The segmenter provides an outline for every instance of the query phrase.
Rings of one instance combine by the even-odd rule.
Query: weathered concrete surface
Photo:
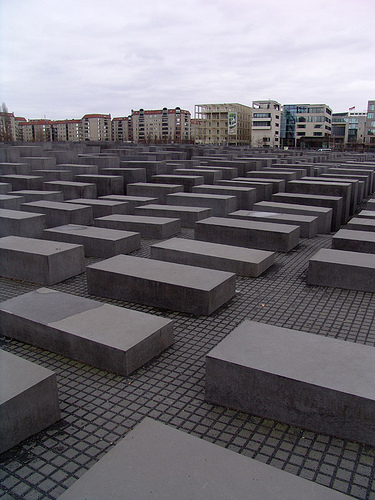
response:
[[[339,250],[343,250],[350,251],[366,253],[375,253],[375,232],[363,231],[358,230],[340,229],[332,238],[332,248]]]
[[[176,218],[159,217],[155,217],[136,215],[113,215],[94,219],[94,226],[99,227],[121,230],[139,232],[143,238],[165,239],[180,233],[181,231],[181,220]]]
[[[134,215],[136,207],[145,205],[150,204],[154,204],[158,203],[158,199],[156,198],[143,197],[139,196],[119,195],[107,195],[99,198],[99,199],[108,200],[115,200],[127,203],[128,209],[130,215]]]
[[[11,299],[0,304],[0,328],[3,335],[46,349],[104,370],[126,376],[158,355],[173,343],[173,321],[164,318],[68,294],[44,288]]]
[[[43,200],[22,204],[22,210],[28,212],[41,213],[45,215],[47,227],[53,227],[67,224],[71,224],[93,225],[92,207],[85,205],[81,205],[70,203],[58,202]]]
[[[167,204],[171,205],[190,206],[211,208],[214,216],[225,217],[237,208],[237,200],[235,196],[213,194],[191,193],[176,193],[167,195]]]
[[[238,275],[253,277],[258,277],[275,262],[275,253],[266,251],[213,243],[179,238],[173,238],[166,241],[152,245],[150,248],[150,254],[151,258],[164,261],[232,272]]]
[[[235,274],[226,272],[178,264],[131,256],[120,255],[87,267],[87,275],[88,289],[90,294],[132,302],[199,315],[209,315],[228,301],[235,295]]]
[[[124,499],[124,491],[129,498],[142,500],[151,497],[156,500],[216,500],[220,499],[231,500],[250,498],[254,500],[337,500],[349,498],[345,495],[231,451],[146,417],[96,464],[77,481],[61,496],[59,500],[75,500],[84,498],[98,500],[109,497],[109,491],[113,500]]]
[[[374,447],[375,441],[375,388],[373,382],[375,378],[375,351],[373,347],[250,321],[245,321],[235,329],[207,355],[206,374],[206,390],[205,399],[211,403],[233,408],[240,411],[294,425],[317,432],[364,443]]]
[[[212,216],[212,210],[209,208],[163,205],[157,204],[150,204],[134,208],[134,215],[159,217],[178,218],[181,220],[181,227],[194,228],[196,222],[206,218]]]
[[[256,189],[254,188],[235,186],[202,185],[193,188],[193,193],[212,194],[226,195],[231,196],[235,196],[237,200],[237,208],[240,209],[251,210],[253,206],[256,201]]]
[[[44,214],[32,213],[28,213],[20,211],[4,209],[0,209],[0,237],[11,236],[15,236],[35,238],[41,238],[43,231],[46,227],[46,219]]]
[[[52,371],[0,349],[0,454],[12,448],[27,438],[43,430],[56,422],[61,418],[58,397],[58,392],[56,376]]]

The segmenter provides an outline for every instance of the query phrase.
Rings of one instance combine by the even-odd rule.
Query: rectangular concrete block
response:
[[[176,193],[167,195],[167,199],[166,204],[170,205],[189,206],[211,208],[214,216],[225,217],[237,208],[237,198],[233,196],[213,194],[193,193]]]
[[[169,184],[150,182],[144,183],[136,183],[127,185],[127,195],[133,196],[137,196],[149,198],[157,198],[160,204],[167,204],[167,195],[174,193],[183,192],[184,187],[180,184]]]
[[[4,163],[0,163],[0,175],[10,175],[14,174],[23,175],[30,175],[30,167],[28,163],[18,163],[2,162]]]
[[[197,315],[209,315],[231,299],[235,294],[235,274],[226,272],[160,261],[132,256],[120,255],[87,267],[87,276],[89,293],[103,297],[118,299]]]
[[[96,218],[116,214],[129,214],[127,202],[116,201],[118,200],[91,199],[77,198],[78,199],[67,200],[66,203],[73,203],[82,205],[86,205],[91,207],[93,212],[93,217]]]
[[[43,231],[46,227],[46,218],[44,214],[32,213],[28,213],[20,211],[4,209],[0,209],[0,237],[11,236],[17,236],[35,238],[41,238]]]
[[[87,174],[74,175],[74,180],[79,182],[83,182],[92,183],[96,185],[97,192],[97,196],[103,196],[113,194],[124,194],[124,181],[122,176],[109,175],[97,174],[99,175]]]
[[[299,244],[300,232],[299,226],[252,221],[229,218],[212,217],[201,221],[197,222],[195,226],[195,239],[205,241],[242,247],[273,251],[288,252]]]
[[[309,261],[308,276],[307,280],[308,284],[313,285],[334,287],[369,292],[375,292],[375,255],[372,254],[332,249],[320,249]]]
[[[346,228],[348,229],[374,232],[375,230],[375,220],[370,217],[365,218],[363,217],[353,217],[352,219],[348,221]]]
[[[28,203],[30,202],[44,200],[48,201],[52,201],[63,202],[64,200],[63,193],[60,191],[51,191],[29,190],[20,190],[18,191],[13,191],[7,194],[17,195],[15,196],[21,196],[24,198],[24,202]]]
[[[272,184],[267,182],[253,181],[249,178],[235,178],[231,180],[226,180],[218,181],[218,185],[231,186],[245,187],[252,188],[256,189],[256,202],[266,200],[270,200],[272,195]]]
[[[141,248],[141,238],[139,233],[127,231],[122,231],[111,229],[89,226],[85,226],[73,224],[66,225],[44,230],[43,235],[44,239],[82,245],[84,246],[85,256],[108,258],[120,254],[127,254]]]
[[[57,181],[73,181],[73,175],[71,171],[67,170],[50,169],[48,170],[33,170],[33,175],[37,175],[42,177],[44,182]]]
[[[6,452],[27,438],[43,430],[61,419],[58,397],[56,374],[50,370],[0,349],[0,453]]]
[[[78,175],[84,174],[88,174],[97,175],[99,172],[99,167],[96,165],[69,164],[71,163],[67,164],[63,163],[64,164],[59,164],[58,163],[57,168],[62,169],[64,169],[72,172],[73,176]]]
[[[183,185],[183,192],[191,193],[194,186],[200,185],[204,184],[204,177],[199,175],[191,175],[164,174],[152,176],[151,181],[157,183],[162,184]]]
[[[253,277],[257,277],[274,264],[275,258],[275,254],[272,252],[207,242],[180,238],[174,238],[155,244],[150,247],[150,254],[151,258],[164,261],[232,272],[238,275]]]
[[[282,214],[274,212],[260,211],[239,210],[229,214],[227,216],[245,220],[256,220],[264,222],[270,222],[274,223],[295,225],[300,227],[300,237],[305,238],[312,238],[318,235],[318,219],[319,218],[305,215],[287,214]]]
[[[7,194],[0,194],[0,208],[2,209],[15,210],[20,210],[21,208],[21,204],[25,202],[25,201],[24,197],[15,195]]]
[[[215,185],[201,185],[193,188],[193,193],[212,194],[226,195],[231,196],[235,196],[237,200],[237,209],[251,210],[253,206],[256,201],[256,189],[247,187]]]
[[[95,184],[87,182],[67,181],[50,181],[48,182],[44,182],[43,187],[45,190],[56,191],[61,191],[63,194],[64,200],[67,200],[79,198],[87,198],[92,199],[97,197],[97,188]]]
[[[9,278],[49,285],[55,284],[85,271],[84,254],[84,250],[82,246],[73,244],[63,243],[58,243],[37,239],[14,236],[0,237],[0,275]]]
[[[116,306],[48,289],[42,288],[0,303],[0,328],[2,335],[25,342],[96,367],[100,369],[126,376],[139,368],[157,356],[173,343],[173,321],[161,317]]]
[[[31,175],[26,175],[10,174],[8,175],[0,175],[0,181],[2,182],[11,184],[12,188],[11,191],[27,189],[42,190],[43,188],[43,177],[39,176]]]
[[[94,219],[94,225],[97,227],[107,228],[121,230],[138,232],[144,238],[165,239],[180,233],[181,231],[181,220],[176,218],[158,217],[135,215],[113,215]]]
[[[313,206],[323,207],[332,209],[332,218],[331,231],[334,232],[340,229],[342,223],[343,197],[337,197],[321,195],[314,195],[298,193],[291,193],[277,193],[273,195],[271,201],[276,202],[290,203],[295,204]]]
[[[375,390],[373,382],[375,375],[375,349],[371,347],[308,333],[250,321],[245,321],[236,328],[206,356],[206,388],[205,399],[211,403],[228,407],[247,413],[297,426],[316,432],[361,442],[371,446],[375,445]]]
[[[144,499],[151,497],[160,500],[196,500],[241,499],[250,498],[254,500],[337,500],[350,498],[343,494],[234,452],[146,417],[87,472],[63,493],[59,500],[75,500],[84,498],[97,500],[108,497],[109,490],[120,499],[122,491],[131,499]]]
[[[367,253],[371,254],[375,253],[375,232],[345,229],[341,229],[333,235],[332,240],[332,248],[339,250]]]
[[[173,174],[178,175],[203,176],[204,180],[204,184],[214,184],[223,178],[223,173],[219,170],[199,168],[195,167],[194,169],[184,168],[179,168],[173,169]]]
[[[254,204],[253,209],[255,211],[276,213],[317,217],[318,221],[318,233],[327,234],[331,232],[332,220],[332,209],[328,208],[294,204],[293,203],[273,202],[264,201]]]
[[[196,222],[206,218],[212,216],[212,209],[208,208],[166,205],[155,204],[150,204],[134,208],[134,214],[137,215],[159,217],[176,218],[180,219],[182,227],[194,228]]]
[[[93,225],[92,207],[78,204],[51,201],[43,200],[22,204],[22,210],[28,212],[41,213],[45,215],[47,228],[69,224]]]
[[[139,196],[119,195],[107,195],[99,198],[99,199],[108,200],[113,200],[122,202],[127,203],[128,207],[128,213],[134,216],[136,207],[145,205],[150,204],[154,204],[158,203],[158,199],[156,198],[143,197]]]
[[[7,194],[12,191],[12,187],[10,183],[8,183],[0,182],[0,194]]]

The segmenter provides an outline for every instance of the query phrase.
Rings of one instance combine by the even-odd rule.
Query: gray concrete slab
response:
[[[15,236],[0,237],[0,276],[20,280],[49,285],[55,284],[85,271],[84,254],[84,250],[82,246],[65,243],[58,243],[38,239]]]
[[[179,184],[167,184],[161,183],[148,182],[146,183],[136,183],[127,185],[127,195],[134,196],[144,197],[149,198],[157,198],[160,204],[167,204],[167,195],[174,193],[183,192],[183,186]]]
[[[43,190],[43,179],[41,176],[27,175],[11,174],[13,175],[7,174],[9,175],[0,175],[0,181],[2,182],[11,184],[11,190],[34,189],[39,190]]]
[[[247,187],[216,185],[201,185],[193,188],[193,193],[212,194],[219,194],[233,196],[237,197],[237,208],[250,210],[253,206],[256,201],[256,189]]]
[[[353,214],[356,210],[357,206],[362,200],[359,200],[359,182],[357,179],[353,179],[336,177],[326,177],[322,174],[316,177],[303,177],[300,181],[310,181],[315,182],[316,180],[320,181],[318,182],[337,183],[351,184],[351,189],[348,195],[349,199],[349,216]]]
[[[93,199],[77,198],[78,199],[66,200],[67,203],[73,203],[82,205],[86,205],[92,207],[93,215],[94,218],[115,214],[128,214],[129,212],[128,203],[116,200]]]
[[[308,284],[313,285],[333,287],[368,292],[375,292],[375,255],[371,254],[357,252],[332,249],[320,249],[309,261],[308,276],[307,280]]]
[[[63,193],[60,191],[51,191],[29,190],[20,190],[18,191],[12,191],[7,194],[10,194],[23,197],[26,203],[34,201],[38,201],[42,200],[62,202],[64,201]]]
[[[164,261],[232,272],[240,276],[258,277],[274,263],[276,255],[272,252],[207,242],[180,238],[173,238],[166,241],[152,245],[150,248],[150,254],[151,258]]]
[[[142,206],[150,204],[158,204],[158,198],[153,198],[137,196],[121,195],[106,195],[98,199],[109,200],[113,200],[122,202],[127,203],[128,207],[128,213],[134,216],[135,212],[135,207]]]
[[[14,195],[10,194],[0,194],[0,208],[4,209],[15,210],[20,210],[21,208],[21,204],[25,202],[25,200],[23,196]]]
[[[87,278],[89,294],[122,300],[198,315],[210,315],[235,296],[235,274],[227,272],[184,265],[131,256],[120,255],[87,267]]]
[[[96,185],[97,192],[97,196],[103,196],[113,194],[124,194],[124,181],[122,176],[118,175],[106,175],[100,174],[96,175],[92,174],[80,174],[74,176],[74,180],[79,182],[83,182],[92,183]]]
[[[371,169],[361,168],[360,166],[356,167],[350,167],[344,164],[342,166],[336,167],[329,167],[328,173],[335,174],[345,174],[358,179],[364,179],[366,183],[367,188],[366,195],[368,195],[373,192],[374,188],[374,171]]]
[[[206,388],[205,399],[210,403],[229,407],[240,411],[294,425],[313,431],[361,442],[373,446],[375,442],[375,391],[373,382],[375,375],[375,348],[320,336],[300,331],[249,321],[245,321],[236,328],[207,355],[206,368]]]
[[[228,214],[228,217],[236,218],[244,220],[256,220],[264,222],[270,222],[275,223],[296,225],[300,227],[300,237],[305,238],[312,238],[318,235],[318,219],[319,218],[305,215],[287,214],[281,214],[276,212],[243,210],[239,210]]]
[[[146,182],[150,182],[153,175],[163,174],[167,173],[166,168],[166,162],[163,160],[159,161],[159,160],[154,161],[152,160],[147,161],[147,160],[142,161],[142,160],[137,161],[131,160],[124,160],[120,162],[120,167],[125,168],[142,168],[146,170]]]
[[[134,208],[134,215],[157,217],[178,218],[181,222],[181,227],[194,228],[195,222],[212,216],[212,210],[209,208],[163,205],[157,204],[150,204]]]
[[[0,182],[0,193],[3,194],[7,194],[12,191],[12,187],[10,183],[8,183]]]
[[[20,211],[4,209],[0,209],[0,237],[11,236],[17,236],[35,238],[41,238],[43,231],[46,227],[46,218],[44,214],[36,213],[28,213]]]
[[[41,169],[54,169],[56,166],[56,158],[52,157],[40,156],[34,156],[26,157],[28,156],[23,156],[22,158],[24,162],[28,163],[30,166],[32,172],[32,170]]]
[[[173,194],[168,194],[166,203],[169,205],[192,206],[199,207],[211,208],[214,216],[223,217],[227,216],[227,214],[237,209],[237,198],[234,196],[213,194],[193,193],[175,193]]]
[[[316,500],[338,500],[347,496],[252,459],[233,452],[146,417],[96,464],[77,481],[61,496],[59,500],[72,500],[87,498],[99,500],[107,496],[110,490],[112,499],[121,499],[125,490],[129,498],[142,500],[151,496],[156,500],[216,500],[221,498],[228,500],[250,498],[254,500]]]
[[[112,229],[97,227],[72,224],[65,225],[44,230],[43,234],[43,238],[48,240],[59,241],[76,244],[83,245],[86,256],[108,258],[120,254],[127,254],[133,252],[141,247],[141,240],[140,233],[127,231],[121,231]]]
[[[339,250],[367,253],[371,254],[375,253],[375,232],[345,229],[341,229],[333,235],[332,240],[332,248]]]
[[[355,198],[355,188],[354,184],[357,184],[357,192],[358,190],[356,202],[357,205],[361,203],[367,195],[367,179],[364,178],[362,179],[350,177],[349,175],[345,174],[339,174],[325,173],[320,175],[320,178],[325,178],[344,182],[349,181],[347,182],[352,182],[352,186],[354,193],[352,193],[353,198]]]
[[[290,193],[298,193],[306,195],[320,195],[338,197],[342,197],[343,201],[343,206],[341,214],[341,223],[344,224],[349,220],[350,214],[351,184],[347,183],[340,183],[316,180],[301,180],[289,181],[286,186],[286,191]]]
[[[72,164],[68,163],[69,164],[62,163],[64,164],[58,164],[57,167],[59,169],[64,169],[72,172],[73,176],[85,174],[96,175],[99,173],[99,167],[96,165],[87,164],[89,165],[76,164]]]
[[[363,217],[354,217],[347,223],[346,228],[348,229],[374,232],[375,230],[375,220],[370,217],[365,218]]]
[[[96,367],[100,369],[126,376],[133,372],[158,355],[173,343],[173,321],[154,315],[136,311],[49,289],[42,288],[0,303],[0,328],[3,335],[25,342]]]
[[[200,168],[195,167],[194,169],[182,168],[173,169],[172,173],[175,175],[180,175],[201,176],[204,178],[204,182],[201,184],[216,184],[219,179],[220,181],[223,177],[221,170],[208,169]]]
[[[133,183],[142,182],[146,182],[146,169],[142,168],[123,168],[102,168],[100,171],[101,174],[108,175],[119,175],[123,177],[124,187],[124,193],[128,192],[127,191],[127,185]]]
[[[4,162],[0,163],[0,175],[11,175],[15,174],[22,175],[30,175],[30,165],[27,163],[17,163]]]
[[[51,181],[43,183],[44,190],[59,191],[63,193],[64,200],[79,198],[84,198],[93,199],[97,197],[97,188],[94,183],[90,183],[74,181]]]
[[[255,211],[276,213],[298,215],[310,216],[318,218],[318,233],[327,234],[331,232],[332,218],[332,209],[330,208],[301,205],[290,203],[268,201],[265,201],[254,204],[253,209]]]
[[[165,239],[176,235],[181,232],[181,220],[177,218],[159,217],[136,215],[116,215],[107,216],[94,219],[94,226],[99,227],[121,230],[139,232],[142,238]]]
[[[60,169],[62,170],[54,169],[47,169],[45,170],[33,170],[33,175],[37,175],[42,177],[44,182],[57,181],[61,180],[62,181],[73,181],[73,176],[72,171]]]
[[[356,216],[356,217],[361,218],[361,217],[366,218],[375,218],[375,210],[361,210]]]
[[[203,241],[264,250],[284,252],[288,252],[299,244],[300,232],[300,226],[251,221],[232,218],[212,217],[201,221],[197,222],[195,226],[195,239]]]
[[[272,196],[272,202],[279,202],[303,205],[323,207],[332,209],[332,216],[331,231],[335,232],[340,229],[342,221],[343,197],[337,197],[321,195],[313,195],[298,193],[277,193]]]
[[[200,175],[192,175],[162,174],[160,175],[156,175],[152,176],[151,181],[159,184],[163,184],[182,185],[184,192],[191,193],[194,186],[200,185],[204,184],[204,177]]]
[[[263,170],[259,172],[247,172],[246,177],[242,178],[245,179],[249,179],[250,181],[259,182],[263,182],[270,183],[272,187],[272,193],[282,192],[285,191],[286,182],[284,179],[280,178],[274,178],[271,176],[263,176],[262,174]],[[237,178],[237,179],[241,179],[241,178]]]
[[[195,169],[201,169],[213,171],[220,171],[222,175],[222,179],[225,180],[229,180],[238,177],[238,170],[236,167],[218,166],[213,166],[206,164],[203,166],[197,165],[193,165],[188,168]]]
[[[266,170],[262,169],[262,170],[254,172],[247,172],[245,177],[254,178],[277,179],[281,179],[285,181],[283,187],[285,190],[285,182],[298,179],[297,172],[293,171],[289,171],[280,169],[278,170],[274,169],[270,170]]]
[[[235,178],[231,180],[226,180],[218,181],[218,185],[243,187],[254,188],[256,189],[256,202],[266,200],[270,200],[272,195],[272,184],[265,182],[252,181],[250,178]]]
[[[93,225],[93,221],[92,208],[86,205],[80,205],[71,203],[59,202],[44,200],[32,202],[21,204],[22,211],[28,212],[41,213],[45,215],[47,228],[73,223],[74,224]]]
[[[61,416],[59,405],[56,374],[50,370],[0,349],[0,453],[4,453],[31,436],[41,431],[60,420]]]

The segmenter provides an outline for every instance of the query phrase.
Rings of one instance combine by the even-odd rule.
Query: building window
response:
[[[271,126],[271,122],[269,121],[261,121],[257,122],[253,122],[253,126],[256,127],[262,127]]]
[[[254,113],[253,116],[253,118],[271,118],[271,114],[269,113]]]

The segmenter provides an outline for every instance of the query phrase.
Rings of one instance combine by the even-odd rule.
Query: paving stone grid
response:
[[[129,377],[118,376],[13,340],[1,338],[2,348],[52,370],[57,373],[62,420],[1,456],[0,498],[55,499],[97,461],[146,415],[221,446],[360,499],[375,499],[375,449],[361,444],[301,430],[302,429],[208,404],[204,400],[205,355],[242,321],[248,319],[375,346],[374,316],[375,312],[375,294],[306,285],[308,259],[322,247],[330,248],[332,235],[324,235],[308,240],[304,238],[296,249],[286,254],[277,254],[275,265],[258,278],[237,277],[236,297],[209,317],[200,317],[118,301],[88,296],[85,274],[67,280],[50,288],[174,319],[175,344],[156,359]],[[4,300],[39,287],[38,285],[6,279],[2,279],[0,299]],[[142,239],[142,248],[132,254],[148,258],[150,245],[157,241]],[[183,229],[182,237],[193,238],[193,230]],[[101,259],[86,259],[87,266]]]

